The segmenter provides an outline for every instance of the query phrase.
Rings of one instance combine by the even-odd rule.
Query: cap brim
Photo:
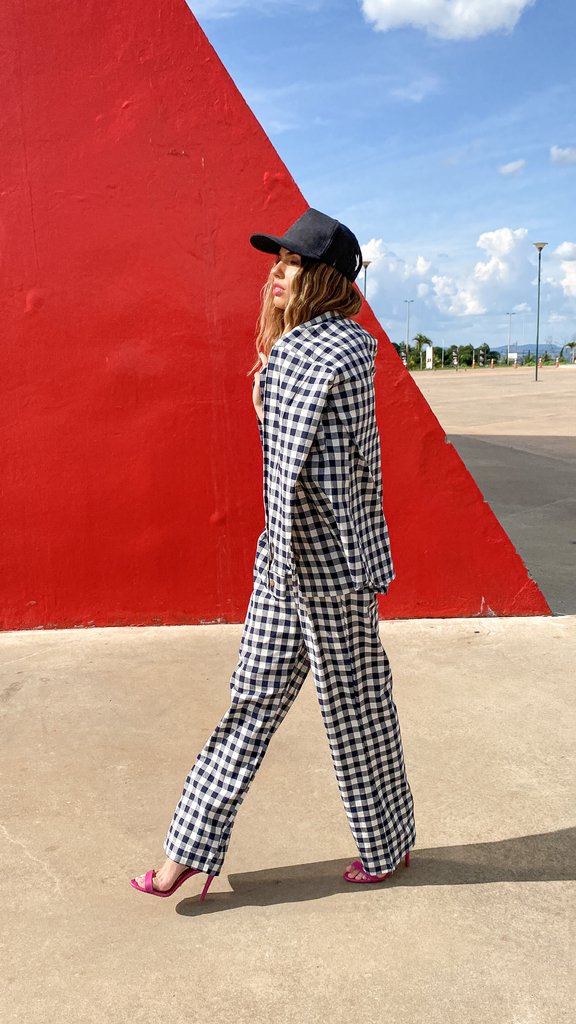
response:
[[[253,234],[250,238],[250,242],[252,246],[260,251],[271,254],[277,254],[282,246],[284,245],[284,240],[275,236],[260,234]]]

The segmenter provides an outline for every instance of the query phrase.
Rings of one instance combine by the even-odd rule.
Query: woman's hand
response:
[[[254,374],[253,383],[253,390],[252,394],[253,402],[256,412],[261,423],[263,423],[264,419],[261,394],[260,389],[260,371],[258,371]],[[261,370],[267,365],[267,361],[264,355],[261,351],[259,355],[262,365]]]

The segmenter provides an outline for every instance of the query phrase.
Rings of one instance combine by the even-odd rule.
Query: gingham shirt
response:
[[[385,593],[394,575],[388,532],[382,506],[380,441],[375,414],[374,384],[376,340],[355,322],[329,311],[302,324],[275,342],[260,377],[264,422],[258,424],[262,444],[264,468],[263,489],[266,527],[259,539],[256,561],[271,593],[283,598],[287,580],[296,570],[303,592],[334,594],[366,588]]]

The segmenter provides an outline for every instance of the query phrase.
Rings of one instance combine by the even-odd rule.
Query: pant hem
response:
[[[164,851],[168,859],[183,866],[195,869],[207,874],[217,877],[221,871],[221,867],[217,869],[206,866],[206,862],[197,857],[188,858],[176,856],[170,851],[169,853],[165,846]]]

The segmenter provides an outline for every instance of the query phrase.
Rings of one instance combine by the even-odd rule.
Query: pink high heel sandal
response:
[[[395,871],[390,871],[380,875],[373,875],[366,872],[360,860],[355,860],[343,874],[343,878],[348,882],[364,884],[365,883],[372,883],[384,881],[392,875]],[[406,852],[404,859],[404,864],[407,869],[410,864],[410,853]],[[348,871],[362,871],[363,877],[351,877]]]
[[[202,872],[198,869],[188,869],[181,873],[169,890],[161,891],[154,888],[152,880],[157,871],[150,869],[145,876],[145,884],[143,889],[136,881],[136,879],[131,879],[130,884],[139,891],[160,897],[169,897],[188,879],[194,875]],[[203,902],[213,879],[215,875],[209,875],[200,896],[200,902]]]

